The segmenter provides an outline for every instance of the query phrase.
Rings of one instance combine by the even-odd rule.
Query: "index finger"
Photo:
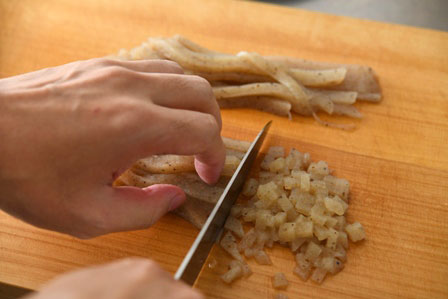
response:
[[[195,155],[195,167],[198,174],[206,183],[211,184],[216,183],[219,178],[221,172],[225,161],[226,150],[220,134],[220,127],[216,119],[213,115],[196,111],[168,108],[154,105],[151,110],[153,119],[157,126],[149,126],[146,133],[148,142],[147,150],[151,152],[145,152],[143,156],[150,154],[162,154]]]

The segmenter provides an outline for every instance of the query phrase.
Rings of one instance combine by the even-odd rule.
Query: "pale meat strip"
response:
[[[337,68],[341,67],[347,70],[344,81],[340,84],[336,86],[332,86],[331,89],[334,90],[355,91],[359,93],[359,98],[364,99],[362,95],[365,94],[376,94],[377,96],[370,96],[372,102],[374,98],[378,101],[381,99],[381,90],[374,72],[371,67],[352,64],[340,64],[324,62],[317,62],[298,58],[294,58],[277,56],[266,56],[266,58],[272,61],[283,63],[292,68],[296,68],[314,70],[319,70]]]
[[[161,174],[150,174],[137,169],[131,169],[133,170],[128,170],[120,177],[120,181],[124,182],[126,185],[139,187],[142,188],[156,184],[170,184],[175,185],[183,189],[185,193],[190,196],[209,203],[216,203],[223,191],[230,177],[221,177],[217,184],[210,186],[203,182],[196,173]]]
[[[290,102],[276,98],[271,97],[255,96],[250,96],[248,97],[240,97],[219,99],[218,102],[220,108],[251,108],[281,116],[285,116],[290,117],[291,106],[292,106]]]
[[[155,155],[140,160],[136,162],[134,166],[149,173],[158,174],[167,174],[189,172],[195,172],[194,160],[193,156],[165,155]],[[227,155],[223,169],[221,175],[226,176],[231,176],[238,166],[241,160],[241,159],[236,156],[232,155]]]
[[[305,87],[292,77],[288,73],[287,68],[284,67],[279,63],[274,62],[267,60],[262,56],[256,53],[241,52],[236,55],[251,64],[259,71],[269,76],[274,79],[287,88],[290,92],[292,96],[289,100],[293,106],[293,110],[299,113],[300,110],[303,113],[309,113],[312,109],[309,102],[310,96]]]
[[[251,144],[250,142],[246,141],[238,140],[226,137],[222,137],[222,139],[227,149],[231,149],[236,150],[242,152],[247,152]]]
[[[173,212],[186,220],[195,226],[196,228],[201,229],[214,207],[214,204],[203,201],[193,197],[187,195],[187,199],[183,205],[173,211]]]

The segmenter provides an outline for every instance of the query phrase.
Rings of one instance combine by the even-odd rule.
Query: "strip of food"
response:
[[[119,177],[114,184],[117,186],[134,186],[142,188],[156,184],[170,184],[178,186],[183,189],[187,196],[187,200],[185,204],[178,208],[174,212],[188,221],[198,228],[201,228],[230,179],[250,145],[248,141],[243,141],[227,138],[223,138],[227,153],[226,159],[223,171],[217,184],[211,186],[203,182],[195,172],[193,156],[165,155],[155,155],[139,160]]]
[[[256,53],[241,52],[236,55],[224,54],[209,50],[181,36],[175,36],[171,38],[151,38],[140,46],[129,51],[121,50],[115,58],[132,60],[157,58],[173,60],[180,64],[187,74],[193,74],[201,76],[208,80],[214,88],[214,92],[221,108],[251,108],[279,115],[291,117],[291,112],[306,116],[313,116],[319,124],[345,129],[354,129],[354,124],[337,124],[323,120],[316,112],[320,111],[330,115],[342,115],[361,119],[361,114],[354,105],[358,99],[378,103],[381,99],[381,91],[372,69],[366,66],[309,61],[296,58],[269,56],[262,56]]]

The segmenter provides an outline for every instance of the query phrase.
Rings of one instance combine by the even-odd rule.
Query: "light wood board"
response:
[[[350,248],[345,269],[319,286],[309,282],[304,283],[292,274],[293,256],[284,248],[276,247],[270,252],[275,266],[258,266],[251,262],[255,274],[247,279],[240,280],[229,288],[217,278],[224,270],[224,255],[217,247],[211,253],[221,262],[216,270],[205,269],[195,285],[211,298],[273,298],[270,276],[275,272],[284,271],[291,284],[286,293],[293,298],[448,298],[448,33],[327,15],[257,3],[238,1],[151,1],[147,0],[87,1],[63,0],[18,1],[0,0],[0,78],[76,60],[102,56],[138,45],[148,37],[181,34],[211,49],[233,53],[243,50],[269,55],[285,55],[325,61],[366,64],[377,70],[385,99],[379,104],[358,103],[358,107],[365,116],[363,120],[356,122],[358,129],[352,132],[322,127],[309,118],[294,117],[292,121],[256,111],[246,110],[222,110],[225,136],[251,140],[268,119],[275,120],[265,145],[280,145],[310,152],[314,160],[326,160],[338,176],[346,178],[351,182],[352,197],[348,219],[362,222],[367,231],[367,240]],[[0,212],[0,281],[29,288],[37,288],[56,275],[77,268],[131,256],[141,256],[154,259],[173,274],[198,232],[190,225],[173,215],[166,216],[151,229],[110,235],[85,241],[34,228]],[[337,117],[335,121],[348,121]]]

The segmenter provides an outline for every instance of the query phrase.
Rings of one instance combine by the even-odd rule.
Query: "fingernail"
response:
[[[176,192],[172,198],[169,206],[169,211],[171,211],[177,208],[181,205],[183,204],[186,199],[185,194],[183,193],[178,193]]]

